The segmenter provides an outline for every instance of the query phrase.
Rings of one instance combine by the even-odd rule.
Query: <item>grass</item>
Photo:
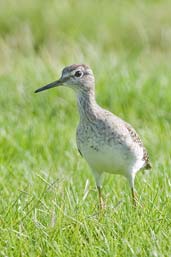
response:
[[[171,77],[170,70],[171,48],[171,30],[170,1],[74,1],[20,1],[19,5],[17,1],[2,1],[0,11],[0,103],[1,107],[0,126],[0,256],[82,256],[155,256],[171,256],[171,214],[171,149],[170,145],[171,131],[171,96],[170,91]],[[153,170],[149,172],[140,172],[136,179],[136,186],[143,208],[134,209],[131,204],[131,198],[129,186],[123,177],[106,175],[103,191],[107,205],[106,213],[100,217],[97,212],[97,194],[93,178],[87,164],[77,153],[75,138],[75,129],[78,122],[78,115],[74,93],[69,90],[61,88],[37,95],[32,94],[35,89],[56,79],[65,65],[86,62],[93,68],[97,84],[96,91],[99,104],[120,116],[133,125],[142,137],[153,163]]]

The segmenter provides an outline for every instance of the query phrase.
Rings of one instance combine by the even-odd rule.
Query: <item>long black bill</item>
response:
[[[37,93],[48,89],[56,87],[60,85],[62,85],[63,81],[60,79],[56,81],[55,81],[40,88],[34,91],[36,92],[33,93]]]

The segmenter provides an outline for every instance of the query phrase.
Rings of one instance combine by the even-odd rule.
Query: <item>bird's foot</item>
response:
[[[133,198],[133,207],[135,208],[139,207],[144,208],[144,205],[141,203],[140,202],[138,199],[137,195],[134,191]]]

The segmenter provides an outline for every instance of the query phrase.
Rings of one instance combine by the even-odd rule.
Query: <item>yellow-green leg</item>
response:
[[[137,195],[133,187],[131,189],[133,202],[134,207],[138,206],[137,205],[138,200]]]
[[[103,198],[102,199],[101,187],[97,186],[99,199],[99,209],[102,210],[105,208],[105,204]]]

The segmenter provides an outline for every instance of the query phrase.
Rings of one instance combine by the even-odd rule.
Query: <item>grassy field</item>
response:
[[[171,256],[171,111],[171,5],[170,1],[89,1],[40,1],[18,1],[0,0],[0,166],[0,256],[4,257],[27,256],[46,257],[57,256],[76,257],[103,256],[118,257],[133,256],[166,257]],[[75,131],[78,121],[78,113],[74,93],[64,87],[36,95],[32,92],[36,89],[58,78],[63,67],[73,63],[88,63],[92,68],[96,77],[96,90],[98,103],[123,118],[134,126],[142,138],[150,156],[153,167],[152,172],[139,172],[136,179],[136,186],[140,202],[144,207],[133,208],[128,183],[123,177],[106,175],[103,191],[107,207],[103,216],[98,216],[97,195],[94,180],[87,164],[78,154],[75,141]]]

